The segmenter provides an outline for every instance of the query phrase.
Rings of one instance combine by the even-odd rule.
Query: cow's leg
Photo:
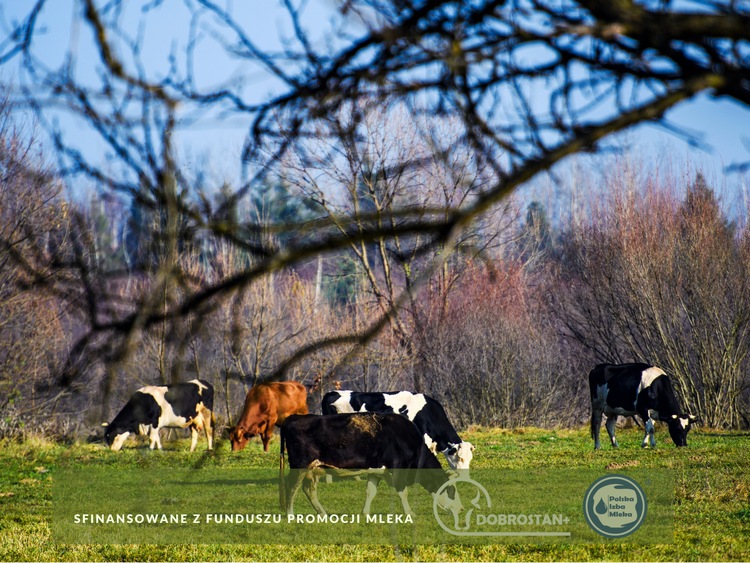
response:
[[[408,489],[405,487],[402,491],[397,491],[402,503],[403,511],[405,515],[411,515],[415,519],[415,515],[412,511],[408,502]]]
[[[616,424],[618,416],[616,414],[612,414],[607,417],[606,423],[606,427],[612,446],[616,448],[618,444],[615,436]]]
[[[600,449],[600,433],[602,418],[602,411],[596,408],[592,407],[591,424],[591,435],[594,440],[595,444],[595,449]]]
[[[158,426],[151,426],[150,435],[149,434],[150,439],[150,443],[149,448],[153,450],[156,446],[159,450],[163,449],[160,441],[159,430]]]
[[[654,424],[650,416],[645,417],[645,433],[642,445],[643,448],[647,448],[649,446],[649,442],[652,448],[655,447]]]
[[[311,504],[320,515],[326,515],[326,511],[319,501],[317,494],[318,476],[312,471],[308,473],[308,478],[304,479],[302,487],[304,492]]]
[[[198,428],[195,424],[194,424],[190,426],[191,432],[191,445],[190,452],[192,453],[196,449],[198,440],[199,433]]]
[[[269,444],[272,437],[273,431],[273,427],[267,424],[266,427],[261,434],[261,438],[264,452],[269,452]]]
[[[366,493],[366,497],[365,504],[362,511],[363,514],[369,514],[370,512],[371,503],[375,496],[377,492],[377,488],[381,478],[379,475],[369,474],[367,479]]]
[[[294,514],[293,505],[295,499],[306,473],[302,470],[298,470],[292,469],[286,479],[285,487],[287,488],[286,493],[286,510],[287,514]]]
[[[655,435],[655,428],[653,420],[652,421],[650,431],[650,444],[652,448],[656,448]]]
[[[268,452],[269,448],[269,443],[272,439],[274,428],[278,417],[271,415],[266,422],[265,430],[261,433],[264,448],[264,452]]]
[[[212,414],[210,410],[205,409],[201,412],[204,420],[204,428],[208,445],[207,448],[209,451],[212,450],[213,442]]]

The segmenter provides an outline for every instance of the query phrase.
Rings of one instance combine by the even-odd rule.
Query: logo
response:
[[[589,487],[584,498],[583,509],[585,518],[589,526],[600,535],[609,538],[622,538],[635,532],[641,525],[645,519],[647,508],[647,502],[643,490],[637,482],[630,478],[622,475],[610,475],[598,479]]]
[[[478,510],[491,508],[492,502],[486,488],[476,481],[464,476],[451,479],[442,485],[434,497],[433,504],[433,513],[438,523],[444,530],[453,535],[475,535],[467,531],[471,526],[471,518],[473,513]],[[464,498],[470,499],[468,509],[461,520],[458,512],[452,512],[452,522],[446,523],[443,519],[439,505],[439,498],[448,493],[449,488],[453,489],[456,498],[460,498],[459,493],[464,493]],[[463,488],[459,485],[463,483]]]
[[[491,536],[524,537],[533,536],[542,537],[557,536],[568,537],[572,534],[568,531],[556,531],[569,524],[569,519],[561,514],[533,513],[518,513],[499,511],[495,508],[486,488],[480,483],[465,476],[459,476],[444,483],[433,497],[433,513],[440,527],[451,535],[460,536]],[[447,500],[446,495],[450,495],[452,503]]]

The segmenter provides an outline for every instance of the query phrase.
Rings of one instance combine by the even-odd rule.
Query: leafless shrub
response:
[[[674,379],[687,409],[699,415],[707,425],[719,427],[738,426],[742,421],[742,397],[747,388],[748,353],[750,341],[750,294],[746,231],[737,233],[721,212],[717,199],[700,174],[682,193],[673,185],[649,185],[636,191],[614,189],[611,203],[596,218],[572,233],[567,241],[566,258],[561,264],[559,286],[563,291],[551,301],[567,336],[585,347],[599,361],[646,361],[663,367]]]
[[[495,279],[476,271],[460,284],[460,288],[451,299],[444,317],[428,324],[421,351],[428,392],[443,402],[455,422],[463,427],[473,424],[510,427],[559,424],[570,420],[572,399],[576,392],[576,382],[571,383],[571,372],[567,358],[559,354],[556,334],[551,324],[545,320],[533,302],[522,270],[515,265],[498,266]]]

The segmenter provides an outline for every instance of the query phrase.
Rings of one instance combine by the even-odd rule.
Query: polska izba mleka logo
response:
[[[639,484],[631,478],[621,475],[609,475],[599,479],[590,486],[584,498],[583,509],[586,520],[590,527],[602,536],[610,538],[620,538],[630,535],[638,529],[645,519],[647,508],[647,503],[645,495]]]

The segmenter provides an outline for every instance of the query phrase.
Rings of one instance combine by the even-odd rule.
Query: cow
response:
[[[451,469],[468,470],[473,456],[474,445],[462,440],[450,422],[441,404],[436,400],[426,395],[407,391],[389,392],[373,392],[331,391],[322,398],[322,414],[348,413],[359,412],[396,413],[405,416],[419,429],[428,448],[436,455],[438,451],[444,454]]]
[[[265,453],[268,452],[269,443],[273,434],[274,426],[281,426],[289,415],[296,414],[308,414],[306,388],[298,382],[273,382],[255,385],[248,391],[243,410],[240,416],[237,426],[231,429],[229,434],[233,451],[240,451],[245,447],[250,438],[260,433]]]
[[[686,436],[691,426],[696,420],[695,416],[683,414],[669,378],[662,369],[645,363],[631,363],[627,364],[599,364],[589,373],[589,381],[592,408],[591,423],[591,433],[595,443],[595,449],[600,449],[599,435],[603,412],[607,416],[606,427],[613,447],[619,446],[615,437],[615,426],[618,415],[631,416],[637,414],[644,422],[646,431],[641,447],[655,447],[654,420],[666,421],[672,439],[677,447],[687,446]]]
[[[418,483],[431,493],[440,507],[453,513],[455,519],[463,508],[456,489],[448,483],[451,478],[424,442],[417,428],[404,417],[391,413],[355,413],[349,414],[290,416],[281,428],[280,449],[280,495],[281,509],[293,515],[293,504],[300,485],[318,514],[326,514],[317,497],[317,478],[326,470],[345,475],[366,473],[368,481],[363,513],[368,514],[380,480],[384,479],[397,490],[405,514],[413,516],[407,497],[407,486]],[[288,451],[288,462],[291,470],[288,479],[284,478],[284,449]]]
[[[190,428],[192,439],[190,451],[194,451],[197,445],[199,430],[205,431],[209,452],[213,445],[213,403],[214,391],[212,386],[204,380],[195,379],[188,382],[161,386],[146,386],[139,389],[133,394],[111,423],[104,425],[106,429],[104,436],[106,444],[114,451],[118,451],[131,433],[149,434],[151,450],[157,447],[161,450],[162,446],[159,435],[159,429],[166,427]]]

